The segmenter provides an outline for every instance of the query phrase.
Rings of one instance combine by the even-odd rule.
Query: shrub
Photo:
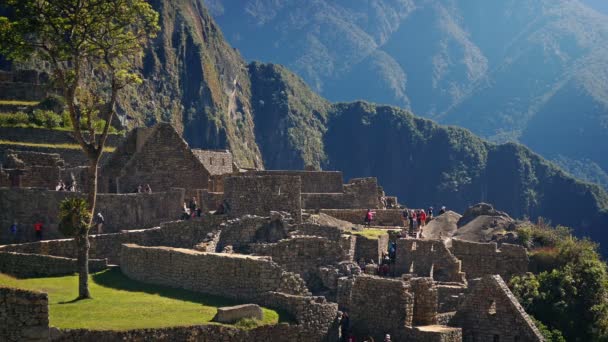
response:
[[[61,126],[62,122],[62,116],[54,112],[49,110],[35,109],[32,113],[31,121],[36,125],[45,127],[50,129],[55,128]]]
[[[63,112],[65,108],[65,102],[63,98],[59,96],[55,95],[51,95],[47,97],[37,105],[37,108],[42,110],[51,111],[57,114],[59,114]]]
[[[11,127],[19,125],[28,125],[29,121],[29,118],[27,114],[22,112],[16,112],[18,113],[4,114],[0,114],[0,126],[9,126]]]

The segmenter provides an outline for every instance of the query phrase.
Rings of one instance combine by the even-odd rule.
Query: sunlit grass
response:
[[[113,269],[91,275],[89,284],[93,299],[76,301],[78,280],[76,275],[60,277],[17,279],[0,273],[0,285],[47,292],[49,296],[49,304],[50,326],[68,329],[84,328],[96,330],[120,330],[177,326],[185,326],[209,323],[215,315],[218,307],[239,304],[231,300],[179,289],[147,284],[132,280],[123,275],[119,269]],[[275,311],[264,308],[264,319],[260,324],[274,324],[288,319]]]
[[[34,106],[39,104],[39,101],[30,101],[12,100],[0,100],[0,105],[9,105],[28,106]]]

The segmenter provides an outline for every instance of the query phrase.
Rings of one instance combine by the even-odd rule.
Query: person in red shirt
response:
[[[37,241],[42,239],[42,234],[43,226],[42,222],[38,221],[34,224],[34,228]]]

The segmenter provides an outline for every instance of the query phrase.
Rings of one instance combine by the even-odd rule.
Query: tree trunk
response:
[[[92,153],[88,155],[90,162],[88,173],[87,194],[87,200],[91,216],[91,220],[86,228],[81,230],[75,239],[77,246],[77,262],[79,277],[79,292],[78,299],[82,299],[91,298],[88,284],[89,268],[89,257],[90,243],[88,238],[89,230],[92,228],[93,220],[95,213],[97,189],[97,177],[98,175],[97,168],[101,153],[101,152],[97,153]]]

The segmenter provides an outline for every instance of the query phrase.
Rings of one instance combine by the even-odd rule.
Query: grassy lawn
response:
[[[47,292],[49,297],[50,325],[61,328],[86,328],[96,330],[123,330],[139,328],[151,328],[175,326],[184,326],[208,323],[215,315],[218,307],[239,304],[231,300],[184,290],[146,284],[129,279],[123,275],[119,269],[112,269],[91,275],[89,284],[93,299],[73,302],[77,295],[77,275],[61,277],[18,279],[0,273],[0,285]],[[264,320],[261,324],[274,324],[280,321],[288,321],[287,317],[264,307]]]
[[[388,234],[389,231],[397,231],[399,230],[389,229],[379,229],[369,228],[365,228],[361,231],[355,231],[351,232],[355,235],[358,235],[366,237],[370,239],[378,239],[380,236]]]
[[[0,145],[11,145],[31,147],[53,148],[62,149],[81,149],[80,145],[76,144],[50,144],[38,143],[24,142],[4,140],[0,140]],[[107,146],[104,148],[104,152],[114,152],[116,147]]]
[[[29,101],[11,100],[0,100],[0,105],[10,105],[29,106],[34,106],[39,104],[39,101]]]

